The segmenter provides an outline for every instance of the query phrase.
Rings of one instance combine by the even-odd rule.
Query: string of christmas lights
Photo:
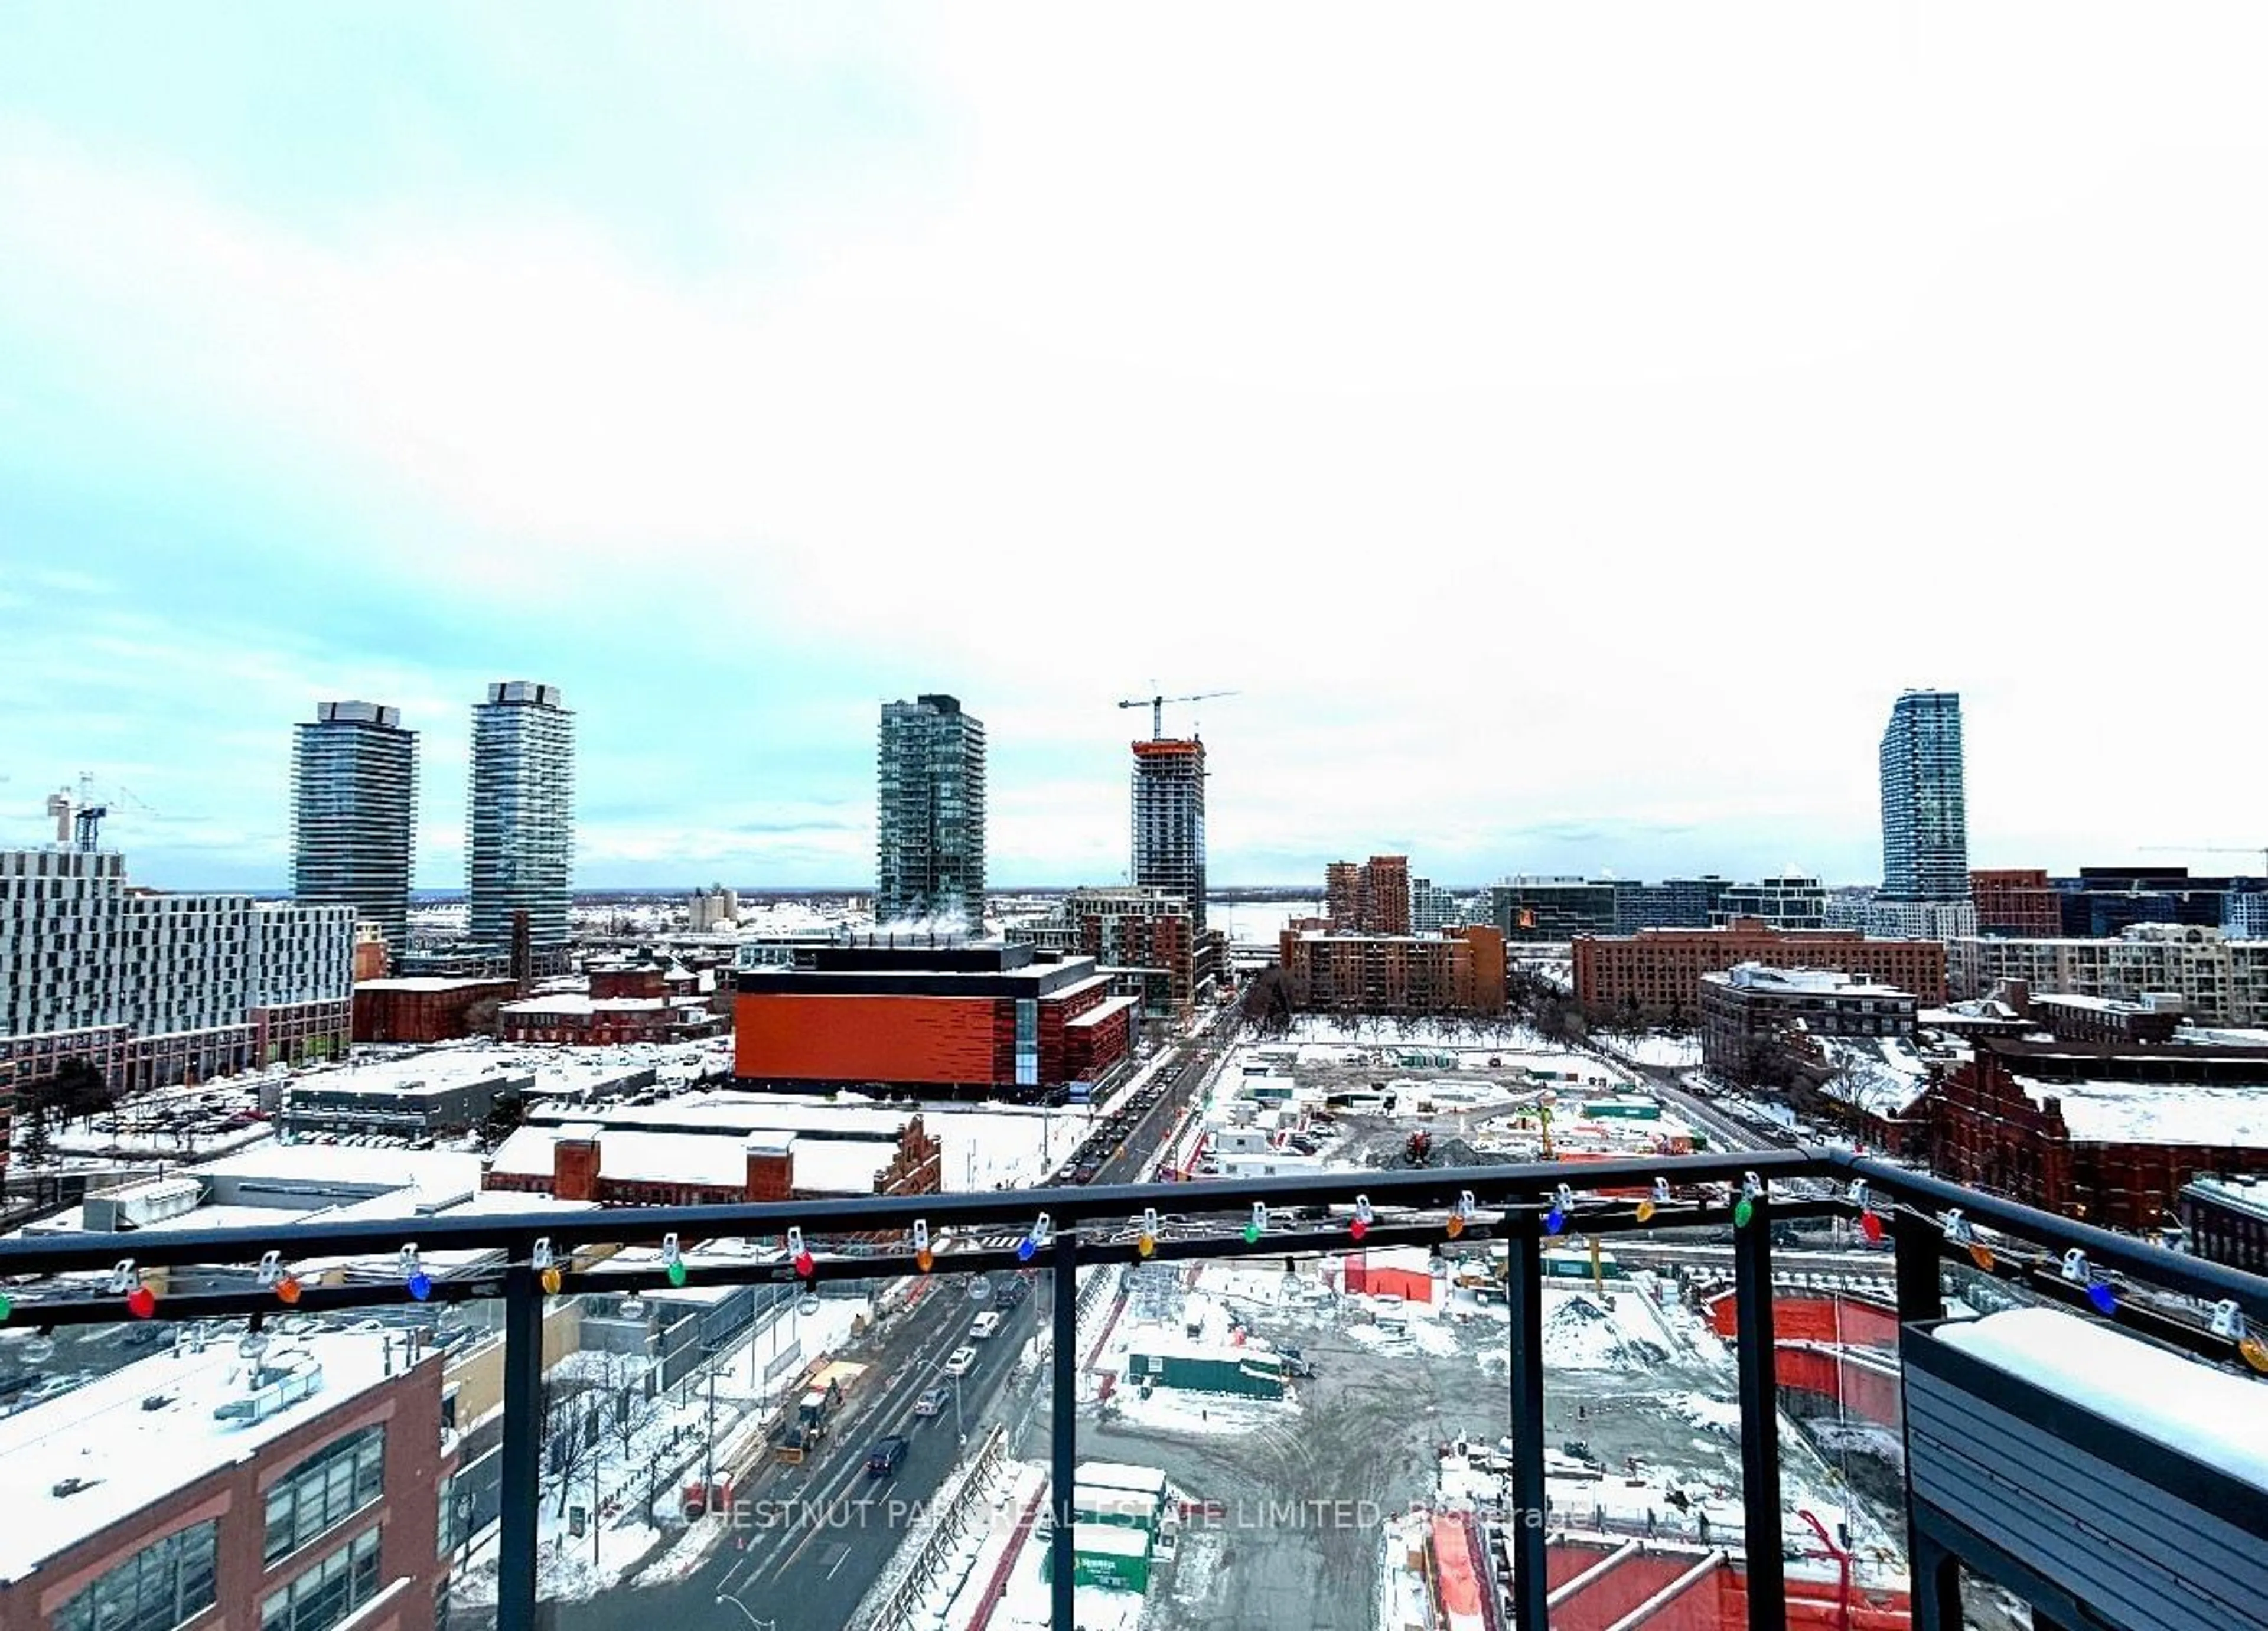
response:
[[[1886,1236],[1885,1220],[1911,1220],[1963,1249],[1978,1271],[2007,1280],[2055,1278],[2073,1287],[2099,1315],[2116,1319],[2123,1307],[2117,1279],[2093,1267],[2082,1249],[2028,1251],[1999,1236],[1990,1245],[1957,1208],[1935,1216],[1893,1196],[1877,1195],[1862,1179],[1833,1198],[1848,1207],[1862,1238],[1876,1245]],[[1595,1194],[1579,1199],[1569,1184],[1562,1183],[1547,1198],[1493,1203],[1489,1209],[1501,1217],[1537,1216],[1545,1233],[1557,1237],[1589,1218],[1620,1216],[1630,1201]],[[2212,1310],[2208,1334],[2227,1344],[2252,1369],[2268,1375],[2268,1342],[2250,1328],[2237,1303],[2225,1299]],[[136,1320],[155,1319],[160,1298],[131,1259],[118,1260],[106,1286]],[[263,1253],[255,1273],[257,1283],[287,1306],[299,1303],[305,1286],[279,1251]],[[503,1267],[532,1268],[547,1297],[562,1294],[567,1281],[549,1237],[537,1238],[525,1263],[511,1259]],[[412,1301],[428,1302],[437,1289],[414,1240],[401,1246],[396,1265],[403,1291]],[[1731,1213],[1734,1229],[1747,1229],[1769,1193],[1765,1181],[1752,1171],[1742,1175]],[[1482,1210],[1472,1190],[1464,1190],[1436,1224],[1447,1239],[1456,1240],[1473,1224]],[[1052,1217],[1042,1211],[1015,1245],[1017,1262],[1029,1264],[1056,1238]],[[1136,1256],[1147,1260],[1157,1250],[1162,1228],[1157,1209],[1147,1208],[1130,1223]],[[1638,1224],[1649,1224],[1675,1200],[1668,1179],[1658,1178],[1629,1213]],[[787,1253],[795,1275],[807,1284],[817,1278],[818,1262],[798,1226],[786,1230]],[[689,1275],[678,1234],[670,1232],[659,1243],[663,1278],[672,1288],[686,1285]],[[1368,1196],[1358,1194],[1345,1230],[1351,1243],[1362,1243],[1380,1221]],[[924,1275],[934,1270],[936,1256],[927,1220],[917,1219],[909,1231],[916,1267]],[[1255,1201],[1241,1235],[1245,1244],[1256,1246],[1271,1229],[1267,1204]],[[23,1304],[0,1290],[0,1326],[38,1311],[39,1301]],[[980,1300],[990,1292],[981,1274],[969,1294]],[[589,1275],[589,1288],[599,1290],[612,1275]]]

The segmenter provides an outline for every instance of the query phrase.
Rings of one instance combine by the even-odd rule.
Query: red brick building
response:
[[[1847,930],[1785,930],[1752,918],[1734,918],[1722,927],[1643,929],[1627,937],[1577,936],[1572,943],[1575,996],[1586,1010],[1690,1019],[1701,1011],[1701,976],[1750,961],[1774,967],[1832,970],[1911,994],[1923,1007],[1941,1005],[1946,1000],[1946,950],[1940,942],[1875,938]]]
[[[603,1046],[689,1040],[722,1033],[724,1019],[696,989],[696,976],[685,971],[648,967],[592,970],[588,991],[541,995],[503,1004],[498,1013],[501,1037],[507,1042]]]
[[[1411,932],[1410,875],[1408,856],[1373,856],[1365,863],[1337,862],[1328,863],[1325,871],[1325,903],[1327,915],[1339,930],[1381,936],[1406,936]]]
[[[1979,934],[2023,938],[2055,938],[2062,934],[2061,895],[2050,885],[2047,873],[2040,869],[1972,870],[1970,876]]]
[[[1292,1006],[1304,1010],[1350,1013],[1499,1015],[1507,998],[1505,942],[1501,932],[1491,927],[1468,927],[1434,937],[1347,934],[1288,928],[1279,936],[1279,962],[1291,984]]]
[[[446,1576],[438,1495],[453,1466],[443,1451],[442,1356],[407,1347],[408,1333],[328,1333],[296,1342],[276,1340],[251,1372],[232,1339],[143,1359],[11,1418],[6,1583],[0,1586],[0,1631],[101,1631],[120,1626],[316,1627],[356,1615],[357,1631],[431,1631]]]
[[[482,1187],[611,1206],[714,1204],[939,1193],[942,1187],[941,1144],[917,1114],[904,1122],[895,1139],[808,1137],[783,1134],[738,1135],[693,1131],[654,1132],[587,1124],[523,1127],[510,1136],[492,1157]]]
[[[1068,957],[1020,944],[934,947],[794,946],[792,964],[738,972],[734,1014],[736,1072],[741,1086],[784,1091],[829,1090],[849,1084],[898,1090],[928,1097],[1039,1100],[1056,1097],[1073,1081],[1092,1081],[1125,1059],[1137,997],[1112,995],[1112,981],[1090,958]]]
[[[356,984],[353,995],[352,1035],[356,1042],[432,1043],[464,1038],[474,1033],[473,1011],[483,1003],[510,1001],[518,992],[513,980],[434,976],[371,980]]]
[[[2171,1223],[2182,1187],[2198,1173],[2268,1172],[2268,1128],[2257,1108],[2268,1097],[2268,1069],[2246,1081],[2198,1082],[2131,1078],[2165,1074],[2183,1062],[2166,1055],[2080,1057],[2044,1048],[1988,1041],[1932,1086],[1922,1102],[1930,1127],[1931,1167],[1940,1176],[2071,1217],[2118,1230],[2152,1233]]]

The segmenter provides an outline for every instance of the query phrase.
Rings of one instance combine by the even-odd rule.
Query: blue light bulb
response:
[[[1555,1236],[1560,1233],[1564,1227],[1565,1220],[1565,1213],[1556,1204],[1546,1214],[1543,1221],[1548,1232]]]
[[[411,1298],[421,1302],[428,1299],[431,1290],[431,1282],[428,1275],[421,1269],[411,1275],[407,1283],[407,1289]]]
[[[1030,1262],[1035,1254],[1035,1243],[1027,1237],[1020,1242],[1017,1247],[1017,1254],[1020,1262]]]
[[[2098,1282],[2089,1285],[2088,1295],[2092,1304],[2100,1312],[2107,1316],[2115,1312],[2117,1306],[2116,1294],[2110,1283]]]

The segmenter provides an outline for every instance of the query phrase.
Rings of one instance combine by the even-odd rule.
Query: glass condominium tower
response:
[[[914,702],[891,702],[882,706],[878,741],[878,839],[875,921],[878,928],[909,920],[960,917],[971,935],[982,935],[985,906],[986,740],[983,725],[948,694],[922,694]]]
[[[468,939],[483,951],[498,957],[510,952],[515,913],[526,912],[535,971],[550,973],[565,965],[568,946],[573,839],[574,718],[556,686],[516,680],[489,685],[486,702],[474,705],[468,844]]]
[[[406,949],[408,902],[413,871],[417,748],[417,733],[401,727],[399,709],[363,701],[319,702],[316,720],[295,726],[292,756],[291,874],[294,896],[303,902],[351,905],[358,920],[376,923],[385,935],[389,955],[397,960]]]
[[[1958,693],[1908,689],[1896,702],[1880,746],[1880,781],[1883,851],[1883,897],[1893,901],[1961,902],[1971,898],[1966,837],[1962,720]]]
[[[1203,743],[1195,739],[1160,738],[1134,741],[1131,794],[1131,873],[1134,885],[1159,887],[1186,900],[1194,932],[1201,936],[1205,930],[1205,755]]]

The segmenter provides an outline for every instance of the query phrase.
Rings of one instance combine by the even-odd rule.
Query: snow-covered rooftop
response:
[[[570,1113],[541,1106],[531,1114],[532,1122],[549,1123],[568,1119],[600,1124],[626,1123],[645,1129],[752,1135],[759,1132],[820,1133],[895,1140],[910,1118],[920,1115],[926,1133],[942,1142],[942,1183],[948,1191],[1036,1182],[1076,1144],[1086,1116],[1084,1112],[1005,1106],[963,1108],[949,1105],[886,1106],[862,1100],[841,1104],[829,1098],[721,1091],[695,1094],[652,1106],[596,1106]],[[799,1148],[799,1164],[806,1147],[825,1140],[807,1139]]]
[[[2268,1384],[2223,1371],[2121,1333],[2102,1323],[2051,1309],[2021,1309],[1935,1327],[1940,1341],[2253,1486],[2268,1496]]]
[[[291,1084],[328,1091],[370,1091],[411,1094],[420,1090],[446,1091],[472,1084],[526,1080],[532,1073],[514,1062],[493,1053],[439,1049],[428,1053],[352,1062],[295,1080]]]
[[[761,1141],[723,1131],[647,1132],[586,1122],[521,1127],[504,1141],[491,1161],[491,1171],[510,1175],[548,1177],[554,1172],[553,1146],[560,1137],[595,1137],[600,1145],[600,1169],[602,1179],[634,1182],[673,1182],[740,1190],[746,1184],[747,1150]],[[798,1191],[861,1194],[873,1193],[875,1178],[896,1153],[894,1141],[863,1139],[800,1139],[792,1141],[793,1181]]]
[[[480,1188],[481,1157],[460,1152],[281,1142],[272,1140],[200,1165],[194,1171],[221,1198],[239,1204],[260,1204],[260,1193],[302,1194],[312,1190],[358,1191],[364,1194],[413,1187],[437,1193],[460,1193]]]
[[[47,1559],[224,1467],[248,1460],[266,1444],[381,1383],[402,1366],[401,1333],[336,1333],[275,1342],[261,1363],[274,1367],[297,1351],[321,1365],[319,1391],[256,1422],[216,1419],[217,1407],[248,1397],[249,1365],[232,1339],[210,1344],[200,1353],[158,1353],[0,1422],[0,1580],[19,1581]]]
[[[354,982],[356,991],[394,991],[423,993],[438,993],[475,986],[510,983],[500,977],[451,975],[386,977]]]
[[[2073,1140],[2084,1142],[2123,1142],[2268,1148],[2268,1084],[2209,1085],[2119,1081],[2047,1081],[2018,1076],[2014,1080],[2035,1103],[2060,1099],[2062,1117]]]

